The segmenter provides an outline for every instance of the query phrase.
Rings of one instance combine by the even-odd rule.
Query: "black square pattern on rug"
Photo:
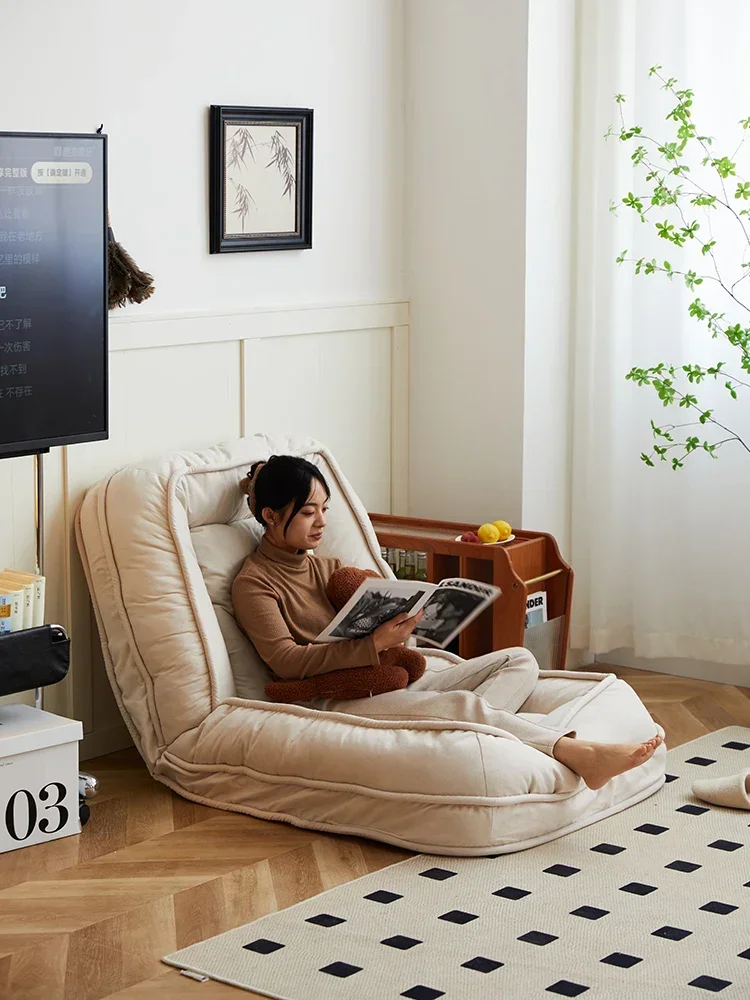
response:
[[[737,850],[744,846],[743,844],[737,842],[720,839],[713,842],[708,845],[711,848],[728,852],[732,852]]]
[[[504,963],[481,956],[478,956],[466,962],[462,963],[462,967],[484,973],[489,973],[503,966]]]
[[[378,890],[364,896],[363,898],[384,904],[388,904],[398,899],[403,898],[402,895],[384,890]]]
[[[436,1000],[440,997],[445,995],[444,991],[432,988],[422,985],[417,985],[400,994],[402,996],[411,1000]]]
[[[429,878],[438,881],[446,880],[457,875],[455,871],[434,867],[419,873],[421,877]]]
[[[665,774],[665,783],[670,783],[673,781],[678,780],[679,776],[671,774]]]
[[[546,945],[558,939],[557,936],[537,931],[531,931],[517,938],[517,940],[540,946]]]
[[[731,985],[731,981],[719,979],[708,975],[702,975],[691,981],[687,984],[707,991],[716,993],[721,991]]]
[[[644,960],[642,958],[617,952],[614,952],[602,959],[600,962],[622,968],[630,968]]]
[[[345,919],[326,913],[322,913],[306,919],[306,922],[324,927],[329,927],[346,922]]]
[[[667,869],[688,873],[694,872],[702,867],[700,864],[680,860],[676,860],[664,866]]]
[[[530,895],[530,891],[510,886],[506,886],[501,889],[494,891],[492,894],[499,897],[502,897],[514,900],[518,900],[526,896]]]
[[[738,909],[738,906],[714,900],[705,904],[699,908],[701,910],[723,915],[728,914]]]
[[[270,954],[286,946],[281,943],[267,939],[261,938],[247,944],[243,945],[244,949],[260,954]]]
[[[679,941],[692,934],[692,931],[667,925],[666,925],[652,932],[653,936],[661,937],[670,940]]]
[[[546,992],[565,997],[577,997],[589,990],[589,987],[581,984],[575,983],[565,980],[561,980],[556,983],[546,988]]]
[[[624,846],[615,845],[606,843],[601,843],[591,848],[590,850],[596,852],[608,855],[616,855],[626,850]]]
[[[438,919],[450,922],[456,924],[465,924],[478,919],[478,915],[459,910],[452,910],[440,915]]]
[[[400,950],[408,950],[418,945],[423,943],[421,940],[402,935],[396,935],[382,940],[381,943],[390,947]]]
[[[650,823],[646,823],[634,828],[636,832],[640,832],[651,835],[658,835],[668,831],[669,828]]]
[[[347,978],[361,971],[362,967],[355,966],[348,963],[338,961],[321,968],[319,971],[333,976],[339,978]]]
[[[724,748],[735,750],[745,750],[750,749],[750,744],[736,741],[730,741],[721,745]]]
[[[591,920],[597,920],[604,916],[606,916],[610,911],[587,905],[583,905],[575,910],[571,911],[571,915],[577,916]]]
[[[556,864],[544,869],[544,872],[547,873],[562,877],[569,877],[581,871],[580,869],[562,864]]]
[[[713,759],[699,756],[688,758],[685,763],[703,767],[709,766],[717,762]]]
[[[657,887],[637,882],[632,882],[620,887],[620,890],[626,892],[641,896],[647,895],[657,890]]]
[[[690,804],[686,804],[674,810],[676,811],[692,815],[701,815],[709,812],[709,808]]]

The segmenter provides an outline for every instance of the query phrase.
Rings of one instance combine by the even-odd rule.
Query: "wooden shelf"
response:
[[[572,568],[562,559],[554,536],[544,533],[514,529],[515,539],[504,545],[480,545],[454,541],[456,536],[477,528],[475,524],[405,517],[373,513],[369,515],[380,544],[385,547],[427,552],[428,581],[436,583],[447,577],[458,576],[494,584],[502,590],[502,596],[462,632],[459,638],[459,654],[466,658],[501,649],[532,644],[524,629],[528,593],[546,591],[548,620],[562,619],[559,640],[555,645],[554,662],[539,664],[545,669],[564,669],[567,650],[573,579]]]

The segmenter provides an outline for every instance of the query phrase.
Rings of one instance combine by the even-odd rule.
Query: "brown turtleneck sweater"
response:
[[[372,634],[361,639],[314,644],[314,639],[331,621],[336,613],[326,594],[326,586],[333,571],[343,565],[339,559],[313,556],[306,552],[288,552],[274,545],[265,535],[256,550],[245,561],[232,586],[232,600],[237,622],[275,675],[282,679],[299,679],[339,669],[379,664]]]

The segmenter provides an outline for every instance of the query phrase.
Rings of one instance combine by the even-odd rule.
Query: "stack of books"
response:
[[[46,578],[41,575],[6,568],[0,572],[0,634],[18,631],[44,624],[44,614]]]

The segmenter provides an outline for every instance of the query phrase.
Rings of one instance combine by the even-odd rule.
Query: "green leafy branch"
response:
[[[744,134],[731,157],[712,152],[713,137],[700,133],[692,115],[694,91],[680,87],[676,78],[661,75],[661,66],[653,66],[648,75],[658,78],[675,102],[665,117],[674,124],[674,135],[661,142],[636,125],[627,125],[623,112],[624,94],[615,95],[620,121],[619,128],[610,127],[605,138],[616,136],[620,142],[636,144],[630,161],[644,172],[647,192],[626,192],[620,203],[637,214],[643,224],[652,224],[656,235],[680,250],[693,244],[712,267],[714,273],[700,273],[694,269],[674,267],[669,260],[632,256],[625,250],[616,259],[617,263],[632,265],[635,275],[665,274],[669,279],[680,278],[693,293],[705,282],[711,282],[727,295],[733,307],[750,313],[750,307],[739,297],[738,288],[750,271],[750,263],[745,260],[750,240],[745,220],[750,218],[750,208],[739,207],[750,200],[750,183],[738,173],[737,158],[750,130],[750,117],[739,122]],[[736,400],[741,389],[750,388],[750,383],[726,370],[724,361],[711,366],[659,364],[649,368],[633,368],[625,377],[638,385],[651,387],[664,407],[675,406],[697,412],[697,421],[659,426],[652,421],[653,449],[640,457],[650,467],[658,460],[670,463],[673,469],[683,468],[685,457],[700,450],[714,458],[723,445],[734,441],[750,453],[750,448],[741,436],[720,422],[710,409],[701,406],[691,388],[710,378],[721,381],[731,399]],[[698,297],[689,303],[688,314],[697,321],[705,323],[712,338],[721,338],[738,352],[741,371],[750,375],[750,327],[728,321],[724,312],[712,311]],[[717,244],[712,228],[712,214],[722,209],[729,212],[742,231],[745,249],[736,275],[729,279],[722,273],[715,252]],[[693,173],[688,157],[693,150],[698,153],[701,167],[708,170],[709,181]],[[715,441],[694,433],[692,428],[712,426],[723,432]],[[703,213],[708,235],[704,237],[696,212]]]
[[[724,371],[724,362],[709,367],[687,364],[679,368],[661,363],[650,368],[633,368],[625,377],[638,385],[651,385],[664,406],[674,405],[697,412],[699,419],[687,423],[658,426],[651,420],[652,435],[656,441],[663,440],[668,444],[655,443],[650,453],[641,453],[641,459],[652,468],[656,460],[671,461],[672,469],[682,468],[684,460],[688,455],[700,449],[716,459],[716,451],[725,444],[734,440],[750,453],[750,448],[740,435],[732,431],[714,417],[713,410],[703,408],[694,394],[690,392],[682,392],[674,382],[681,372],[690,384],[699,384],[707,378],[725,378],[724,387],[732,398],[736,400],[738,387],[750,388],[750,384]],[[713,425],[729,435],[717,441],[702,440],[694,435],[683,436],[677,439],[672,435],[675,431],[704,425]],[[668,453],[677,448],[682,449],[682,454],[670,457]]]

